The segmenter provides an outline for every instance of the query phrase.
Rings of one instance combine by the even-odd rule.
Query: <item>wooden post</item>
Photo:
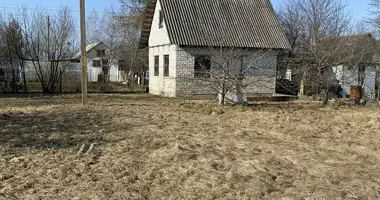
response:
[[[87,67],[86,48],[86,38],[85,11],[85,0],[80,0],[80,20],[81,40],[81,56],[82,72],[81,76],[82,90],[82,104],[85,105],[87,104]]]

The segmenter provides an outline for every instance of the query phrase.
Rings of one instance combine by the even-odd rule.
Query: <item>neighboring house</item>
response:
[[[119,69],[119,62],[115,59],[110,59],[110,57],[107,53],[109,49],[103,42],[91,44],[86,47],[88,78],[88,82],[100,82],[104,75],[104,71],[109,69],[109,81],[114,82],[124,82],[124,72]],[[60,63],[61,66],[65,65],[66,69],[64,76],[64,80],[68,81],[73,80],[81,81],[81,66],[80,62],[81,56],[81,52],[77,52],[72,58],[67,60]],[[25,74],[27,81],[39,81],[38,75],[37,75],[35,67],[31,61],[25,61]],[[47,77],[49,72],[50,61],[39,61],[43,69],[44,76]]]
[[[378,63],[377,54],[378,45],[375,38],[370,34],[361,34],[359,35],[355,35],[345,36],[347,48],[353,49],[361,47],[366,47],[365,51],[360,61],[359,66],[349,67],[344,65],[333,67],[333,72],[342,89],[341,93],[342,97],[348,97],[351,92],[351,88],[361,88],[361,92],[362,96],[370,96],[375,94],[377,85],[376,82],[377,75],[379,70],[377,68]]]
[[[352,87],[358,88],[357,87],[361,88],[362,96],[370,96],[376,94],[376,84],[377,70],[375,65],[367,64],[369,65],[364,65],[360,67],[352,69],[348,69],[348,68],[342,65],[337,67],[333,67],[333,71],[335,74],[340,86],[342,87],[341,93],[342,97],[348,97],[351,92]]]
[[[265,81],[246,87],[244,93],[249,94],[263,93],[268,94],[275,94],[277,56],[278,50],[291,48],[276,17],[274,10],[269,0],[219,0],[215,1],[201,0],[148,0],[143,27],[140,40],[140,48],[149,48],[149,92],[152,94],[172,97],[192,95],[203,95],[216,94],[216,90],[211,90],[207,82],[202,79],[213,77],[204,77],[205,72],[209,72],[215,67],[213,63],[206,60],[213,56],[210,52],[210,47],[216,47],[243,49],[245,53],[240,60],[256,60],[251,64],[253,69],[259,69],[249,75],[252,80],[259,76],[265,76]],[[200,68],[200,63],[207,67]],[[240,67],[238,63],[236,68]],[[265,71],[265,73],[258,72]]]
[[[109,80],[112,82],[124,82],[124,72],[120,70],[118,60],[112,59],[109,55],[109,48],[102,42],[91,44],[86,47],[87,64],[88,74],[88,82],[100,82],[107,70],[109,69]],[[80,62],[81,56],[81,52],[79,52],[72,57],[73,71],[81,71],[81,66]]]

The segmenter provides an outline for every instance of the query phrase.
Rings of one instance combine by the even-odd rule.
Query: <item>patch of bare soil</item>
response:
[[[135,95],[93,95],[90,99],[90,105],[84,108],[80,104],[80,96],[72,95],[50,98],[34,98],[24,99],[8,98],[0,99],[0,199],[268,199],[380,199],[380,193],[380,131],[380,110],[376,108],[333,106],[322,107],[315,103],[300,102],[284,103],[264,103],[247,106],[221,107],[209,102],[169,99],[133,94]]]

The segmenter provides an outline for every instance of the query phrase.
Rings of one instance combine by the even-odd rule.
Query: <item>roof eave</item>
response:
[[[139,49],[142,49],[148,47],[148,43],[150,35],[151,28],[153,20],[153,18],[157,2],[157,0],[148,0],[147,5],[145,9],[144,15],[144,19],[142,25],[142,29],[140,37],[139,45]]]

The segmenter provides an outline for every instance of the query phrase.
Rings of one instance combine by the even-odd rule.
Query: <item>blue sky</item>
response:
[[[79,0],[0,0],[0,7],[1,11],[7,10],[5,11],[13,10],[22,5],[27,5],[31,7],[35,7],[37,5],[43,6],[52,11],[59,9],[60,5],[67,5],[71,8],[75,15],[75,18],[79,19]],[[345,0],[349,5],[349,9],[352,13],[354,20],[358,21],[369,15],[367,11],[370,0]],[[96,10],[101,14],[104,9],[112,7],[117,9],[120,5],[118,0],[86,0],[86,6],[88,11]],[[278,8],[283,1],[284,0],[270,0],[275,8]]]
[[[367,10],[368,10],[369,6],[368,5],[370,2],[370,0],[345,0],[344,3],[345,1],[348,5],[348,8],[350,11],[354,20],[357,21],[359,21],[367,17],[368,17],[369,14]],[[272,3],[275,8],[277,8],[281,5],[284,0],[271,0]]]

